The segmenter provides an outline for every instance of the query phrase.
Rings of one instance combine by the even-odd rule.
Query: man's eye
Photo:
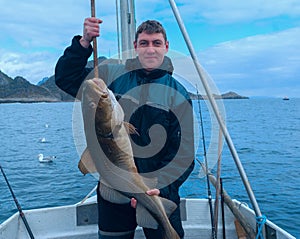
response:
[[[141,46],[147,46],[147,42],[143,41],[138,44]]]
[[[153,44],[155,46],[161,46],[162,44],[162,42],[160,41],[154,41]]]

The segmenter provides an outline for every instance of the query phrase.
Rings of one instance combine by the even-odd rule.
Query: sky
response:
[[[300,97],[300,0],[254,0],[250,1],[230,0],[175,0],[193,46],[200,62],[212,81],[221,93],[233,91],[245,96]],[[49,77],[53,75],[56,62],[66,47],[70,45],[73,36],[82,34],[84,18],[90,16],[90,1],[68,0],[54,1],[42,0],[38,1],[32,0],[21,1],[17,0],[0,0],[0,33],[0,70],[11,77],[22,76],[33,84],[38,83],[43,77]],[[170,49],[188,57],[189,52],[176,21],[168,1],[154,0],[138,0],[135,4],[137,25],[148,19],[155,19],[161,21],[167,31]],[[98,40],[98,55],[109,57],[117,54],[117,42],[115,4],[114,0],[106,1],[96,0],[96,15],[104,21],[101,27],[101,36]]]

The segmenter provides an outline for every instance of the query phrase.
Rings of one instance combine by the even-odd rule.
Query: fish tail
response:
[[[170,226],[167,231],[166,229],[164,232],[163,239],[180,239],[179,235],[178,234],[172,226],[170,224]]]

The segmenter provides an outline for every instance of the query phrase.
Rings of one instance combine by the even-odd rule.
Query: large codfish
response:
[[[103,80],[95,78],[84,82],[82,86],[82,96],[81,100],[82,110],[87,147],[83,154],[79,163],[79,169],[84,173],[93,172],[97,171],[100,175],[100,193],[103,198],[114,203],[129,203],[132,197],[137,198],[136,217],[139,226],[149,228],[157,228],[158,224],[162,226],[164,239],[179,239],[178,235],[170,223],[168,217],[176,208],[176,204],[169,200],[156,196],[149,196],[145,191],[156,187],[152,180],[146,179],[139,174],[134,162],[132,149],[128,133],[128,128],[123,121],[124,117],[124,112],[112,93],[107,87]]]

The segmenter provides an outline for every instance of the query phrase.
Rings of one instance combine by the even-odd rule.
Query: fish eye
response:
[[[88,106],[93,109],[96,108],[97,105],[93,102],[91,102],[93,101],[89,102]]]

